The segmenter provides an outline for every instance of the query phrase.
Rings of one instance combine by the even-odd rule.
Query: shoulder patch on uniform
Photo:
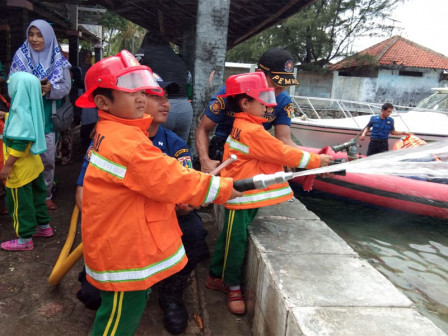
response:
[[[190,151],[187,149],[181,149],[177,151],[173,156],[176,158],[180,156],[180,155],[184,153],[188,153]]]
[[[294,108],[292,103],[287,104],[284,108],[285,112],[286,111],[289,118],[293,118],[295,116],[294,113]]]
[[[86,154],[86,160],[90,162],[90,159],[92,154],[93,148],[93,144],[89,146]]]
[[[222,97],[217,97],[217,100],[212,102],[209,106],[210,111],[215,114],[218,114],[220,111],[225,109],[225,103]]]
[[[186,157],[182,157],[178,158],[178,160],[184,167],[188,168],[192,168],[192,164],[191,157],[189,156],[184,156]]]

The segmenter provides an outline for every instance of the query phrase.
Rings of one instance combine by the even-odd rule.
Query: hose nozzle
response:
[[[282,183],[294,178],[293,172],[278,172],[273,174],[262,174],[256,175],[250,178],[247,178],[242,180],[234,181],[234,189],[240,191],[244,191],[258,189],[264,189],[269,186],[275,184]]]
[[[332,146],[330,147],[332,148],[334,152],[339,152],[344,150],[348,151],[353,149],[351,147],[355,147],[355,156],[356,154],[356,140],[354,139],[349,140],[349,141],[338,145]]]

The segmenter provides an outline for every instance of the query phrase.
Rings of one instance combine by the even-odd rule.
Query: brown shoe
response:
[[[56,204],[50,199],[47,199],[46,202],[48,210],[56,210],[58,208]]]
[[[228,296],[228,308],[230,312],[234,314],[241,315],[245,313],[245,303],[242,294],[241,290],[230,290]]]
[[[213,290],[216,290],[225,294],[226,294],[230,291],[229,290],[228,286],[224,283],[223,284],[222,279],[218,278],[214,278],[209,275],[206,280],[206,287]]]

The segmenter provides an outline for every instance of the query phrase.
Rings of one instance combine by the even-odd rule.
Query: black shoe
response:
[[[173,334],[179,334],[185,332],[188,322],[188,314],[182,299],[183,291],[187,284],[188,274],[182,274],[178,273],[160,282],[159,293],[159,303],[164,313],[164,326],[167,331]]]
[[[160,304],[164,313],[163,323],[166,330],[172,334],[179,334],[184,333],[187,327],[188,321],[188,314],[185,308],[185,306],[182,300],[164,300],[167,298],[160,298]]]

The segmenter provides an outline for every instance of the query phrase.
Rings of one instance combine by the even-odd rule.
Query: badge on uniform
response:
[[[192,164],[191,157],[189,156],[184,156],[186,157],[182,157],[178,158],[178,160],[184,167],[188,168],[192,168]]]
[[[293,118],[295,117],[293,104],[291,103],[287,104],[284,108],[284,109],[286,112],[289,118]]]
[[[225,104],[222,98],[220,97],[218,97],[216,101],[212,102],[209,106],[210,111],[215,114],[218,114],[220,111],[225,109]]]

